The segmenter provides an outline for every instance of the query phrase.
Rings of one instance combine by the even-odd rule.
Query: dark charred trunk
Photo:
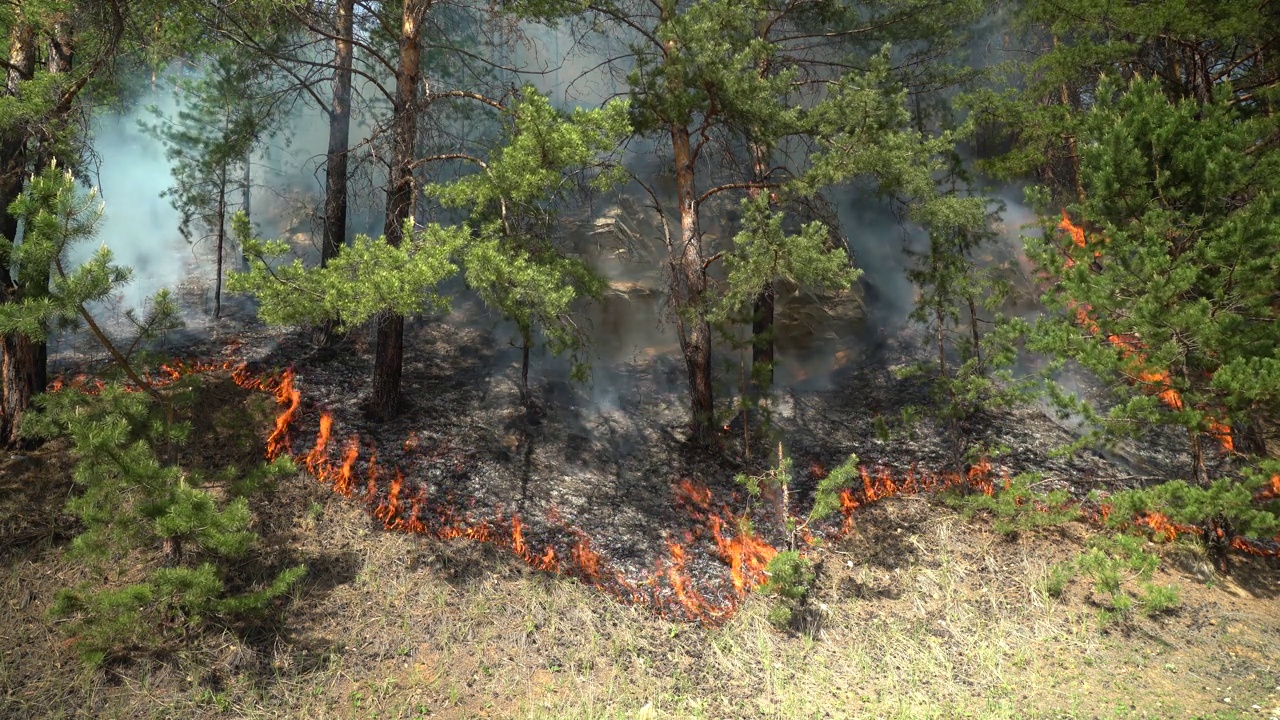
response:
[[[977,362],[977,372],[982,374],[984,367],[981,348],[981,338],[978,315],[976,309],[976,301],[973,293],[966,296],[969,312],[970,328],[974,357]]]
[[[1189,447],[1191,455],[1193,476],[1196,483],[1201,487],[1207,488],[1210,484],[1201,440],[1203,435],[1198,430],[1193,429],[1189,431]]]
[[[398,414],[401,404],[401,382],[403,363],[403,333],[404,317],[394,313],[382,313],[378,318],[373,389],[370,404],[371,415],[377,420],[391,420]]]
[[[225,162],[220,171],[217,203],[215,236],[216,242],[216,270],[214,308],[214,318],[220,318],[220,304],[223,273],[225,237],[225,220],[227,185],[227,168]]]
[[[767,281],[753,302],[753,314],[752,335],[753,339],[752,356],[751,386],[757,405],[766,406],[773,389],[775,357],[775,321],[776,291],[772,281]]]
[[[704,308],[707,278],[699,228],[694,190],[694,171],[689,130],[684,125],[674,124],[671,130],[680,221],[680,242],[673,250],[672,265],[676,305],[676,322],[680,344],[687,366],[692,416],[692,442],[708,448],[716,443],[718,436],[715,420],[711,357],[711,330]]]
[[[752,363],[750,393],[757,406],[765,410],[772,392],[774,380],[775,346],[775,317],[776,293],[772,280],[767,280],[754,301],[752,311]],[[769,153],[768,148],[759,143],[750,143],[753,164],[752,181],[761,184],[767,179]],[[764,190],[758,187],[750,190],[752,197],[758,197]]]
[[[521,382],[520,387],[522,399],[526,404],[529,400],[529,394],[528,375],[530,363],[530,355],[532,343],[532,337],[531,328],[524,326],[521,329],[521,349],[522,353],[521,374]]]
[[[321,266],[325,266],[335,257],[345,243],[348,208],[347,186],[352,68],[353,0],[339,0],[337,7],[333,96],[329,116],[330,123],[326,167],[326,191]],[[319,343],[325,346],[333,345],[336,321],[328,320],[318,329]]]
[[[403,229],[406,221],[411,219],[414,202],[413,164],[417,126],[417,88],[420,62],[419,23],[427,5],[426,0],[404,0],[401,35],[399,40],[400,62],[396,77],[396,99],[394,107],[392,135],[392,155],[390,164],[385,227],[384,233],[389,244],[397,247],[403,242]],[[401,403],[401,379],[403,360],[403,339],[404,317],[394,313],[384,313],[378,320],[371,413],[377,419],[388,420],[397,416]]]

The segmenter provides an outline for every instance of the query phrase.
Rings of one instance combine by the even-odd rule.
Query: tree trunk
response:
[[[1067,145],[1069,161],[1071,165],[1073,187],[1078,201],[1081,203],[1085,203],[1085,193],[1083,189],[1080,163],[1081,159],[1078,151],[1077,140],[1075,134],[1067,134],[1065,138]],[[1074,105],[1071,101],[1066,82],[1059,84],[1059,98],[1062,105],[1070,111],[1074,111]],[[1059,46],[1059,37],[1055,34],[1051,40],[1055,49]]]
[[[223,273],[224,256],[227,184],[227,166],[225,161],[220,169],[216,210],[216,227],[215,231],[216,247],[216,270],[214,308],[214,318],[220,318],[220,301]]]
[[[680,221],[680,239],[672,254],[674,297],[676,301],[676,322],[680,344],[687,365],[692,415],[692,442],[705,448],[714,445],[717,438],[711,368],[711,329],[703,307],[707,285],[705,262],[698,224],[690,134],[686,126],[676,123],[671,130]]]
[[[252,181],[251,163],[252,147],[246,153],[243,164],[242,187],[242,209],[252,228],[252,205],[251,201]],[[248,262],[242,246],[240,248],[238,269],[242,271],[248,269]]]
[[[528,375],[530,363],[530,355],[532,343],[532,334],[531,327],[525,326],[520,327],[522,345],[521,380],[520,389],[523,402],[528,403],[529,399],[528,384]]]
[[[1209,487],[1210,483],[1203,450],[1201,442],[1201,433],[1192,428],[1189,432],[1189,449],[1191,454],[1193,475],[1195,483],[1200,487],[1205,488]]]
[[[31,396],[44,386],[31,387],[38,380],[33,375],[37,364],[24,337],[16,334],[0,336],[0,445],[14,445],[18,443],[17,427],[20,416],[29,406]],[[8,212],[8,206],[20,194],[27,171],[27,158],[24,131],[22,127],[9,127],[0,132],[0,235],[9,240],[16,240],[19,221]],[[20,81],[31,77],[35,64],[34,31],[29,25],[15,23],[10,34],[9,66],[4,91],[7,96],[17,96]],[[0,263],[0,302],[16,302],[20,300],[20,289],[8,263]]]
[[[339,0],[337,7],[333,94],[329,117],[330,122],[326,169],[326,188],[322,251],[320,263],[323,268],[335,257],[345,243],[348,208],[347,183],[351,101],[353,13],[354,0]],[[328,346],[333,344],[336,321],[328,320],[318,330],[320,345]]]
[[[983,373],[984,367],[981,348],[981,337],[979,323],[979,318],[976,309],[976,300],[973,294],[971,293],[966,295],[967,302],[969,313],[970,326],[974,357],[977,362],[977,371],[979,374]]]
[[[767,409],[774,381],[775,345],[775,313],[776,295],[772,279],[766,281],[753,303],[752,318],[752,366],[749,387],[755,403],[762,411]],[[753,142],[749,144],[752,157],[752,181],[763,184],[768,173],[769,150],[762,144]],[[748,193],[756,199],[764,190],[760,188],[753,188]]]
[[[415,152],[417,125],[417,88],[420,62],[419,23],[428,4],[427,0],[404,0],[401,35],[399,40],[400,64],[396,74],[396,92],[392,128],[392,154],[389,171],[386,216],[384,232],[389,244],[398,247],[403,240],[403,225],[411,218],[414,205],[413,161]],[[376,419],[389,420],[396,416],[400,407],[404,316],[388,312],[378,318],[371,413]]]
[[[32,398],[47,388],[47,360],[44,343],[32,342],[26,335],[14,334],[0,338],[0,378],[5,388],[3,406],[0,413],[7,421],[5,445],[17,446],[22,443],[18,432],[21,415],[30,407]]]

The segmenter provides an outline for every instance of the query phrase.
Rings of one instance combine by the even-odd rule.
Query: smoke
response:
[[[95,242],[86,242],[72,248],[68,259],[74,266],[90,258],[101,245],[110,249],[117,264],[134,268],[133,280],[122,288],[115,302],[126,307],[138,308],[161,288],[170,288],[192,272],[204,272],[194,261],[191,245],[178,233],[179,214],[161,194],[171,186],[171,165],[159,142],[140,127],[139,121],[154,121],[143,102],[138,110],[125,113],[102,114],[94,118],[91,127],[98,162],[95,181],[104,204],[104,213]],[[171,114],[176,107],[172,94],[153,93],[146,100]]]
[[[591,263],[611,283],[603,303],[583,305],[583,324],[592,342],[593,380],[587,391],[595,408],[618,409],[627,397],[649,391],[676,393],[683,391],[683,365],[667,305],[665,251],[658,222],[645,193],[631,186],[617,198],[597,197],[565,219],[565,247]],[[779,288],[776,373],[777,385],[818,390],[832,385],[838,369],[876,344],[875,333],[894,333],[905,325],[918,293],[906,274],[912,261],[904,250],[923,251],[928,240],[922,230],[905,223],[868,184],[854,184],[831,196],[862,277],[855,295],[837,299],[815,297],[794,288]],[[156,104],[166,116],[175,116],[180,98],[166,82],[128,112],[99,114],[92,122],[94,146],[101,162],[97,181],[107,208],[98,240],[111,248],[119,263],[135,268],[134,278],[117,299],[119,307],[139,307],[159,289],[200,286],[205,296],[177,293],[189,317],[203,314],[214,278],[212,247],[187,242],[177,231],[179,215],[161,194],[172,185],[172,167],[159,140],[138,128],[138,120],[155,121],[144,107]],[[253,221],[262,237],[289,239],[297,253],[312,263],[318,258],[328,115],[306,98],[292,107],[287,118],[253,158]],[[628,61],[605,62],[620,54],[613,37],[592,48],[577,42],[569,27],[548,28],[526,24],[521,28],[526,36],[498,58],[501,63],[522,70],[504,78],[510,84],[530,83],[563,108],[597,106],[626,87],[618,78]],[[375,101],[375,93],[357,79],[350,145],[358,148],[352,164],[349,235],[381,233],[384,201],[380,188],[385,165],[370,153],[369,137],[386,118],[387,108]],[[673,189],[654,142],[639,140],[630,143],[622,160],[669,204]],[[505,371],[519,361],[508,342],[517,333],[493,314],[472,314],[464,310],[449,321],[489,329]],[[1010,190],[1000,193],[1009,208],[1006,230],[998,242],[1018,257],[1017,227],[1031,216]],[[567,360],[542,357],[534,361],[532,378],[546,381],[566,376]],[[737,386],[739,353],[718,342],[717,353],[725,385]],[[94,242],[78,249],[72,261],[84,260],[97,248]],[[733,223],[715,222],[723,228],[715,242],[727,243]],[[475,304],[471,297],[458,301],[459,310]]]

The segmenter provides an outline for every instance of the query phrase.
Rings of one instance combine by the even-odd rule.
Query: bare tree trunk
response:
[[[330,124],[326,168],[325,214],[320,262],[323,268],[335,257],[345,243],[348,208],[347,183],[351,101],[353,13],[354,0],[339,0],[337,5],[333,95],[329,116]],[[333,345],[335,322],[331,320],[325,322],[318,330],[320,345]]]
[[[532,343],[532,335],[531,328],[527,326],[520,327],[521,335],[521,349],[522,353],[520,390],[523,403],[528,403],[530,399],[529,395],[528,376],[530,364],[530,355]]]
[[[981,338],[978,315],[976,309],[976,301],[974,295],[971,293],[966,295],[970,321],[971,339],[973,346],[974,357],[976,358],[978,367],[977,368],[978,373],[982,373],[984,368],[981,347]]]
[[[774,382],[775,344],[775,317],[776,295],[775,288],[772,280],[767,279],[753,303],[752,318],[752,364],[749,388],[755,402],[761,410],[767,409]],[[763,183],[768,173],[769,150],[763,144],[752,142],[750,148],[752,159],[752,182]],[[748,192],[754,198],[758,198],[764,189],[756,187]]]
[[[227,182],[227,164],[224,162],[220,170],[218,188],[216,230],[216,265],[214,318],[219,318],[224,258]]]
[[[1075,134],[1070,134],[1065,137],[1068,150],[1068,155],[1072,170],[1072,181],[1077,200],[1081,203],[1085,203],[1085,194],[1082,182],[1080,163],[1081,159],[1078,151],[1077,140]],[[1060,101],[1064,107],[1071,109],[1074,107],[1065,81],[1059,85]],[[1060,38],[1055,34],[1052,39],[1054,49],[1058,47]]]
[[[253,150],[249,148],[246,152],[243,164],[242,187],[242,198],[241,207],[252,228],[252,204],[251,200],[252,188],[252,175],[251,162]],[[244,271],[248,266],[248,262],[241,244],[239,251],[238,269]]]
[[[385,227],[384,231],[389,244],[398,247],[403,240],[403,225],[412,218],[414,203],[413,166],[417,125],[417,88],[420,62],[419,23],[428,5],[427,0],[404,0],[401,34],[399,40],[400,62],[396,75],[397,96],[394,106],[392,134],[392,155],[390,163]],[[397,416],[401,402],[401,380],[403,361],[403,339],[404,317],[387,311],[378,318],[371,412],[376,419],[389,420]]]
[[[938,352],[940,375],[941,379],[945,381],[949,379],[945,351],[945,327],[946,317],[944,307],[940,304],[935,307],[935,323],[936,327],[935,336]]]
[[[1210,483],[1201,441],[1201,433],[1192,428],[1189,432],[1189,449],[1191,454],[1193,475],[1196,484],[1201,487],[1208,487]]]
[[[692,414],[692,442],[705,447],[713,446],[717,439],[711,369],[711,329],[703,307],[707,285],[705,261],[698,224],[690,134],[686,126],[676,123],[671,130],[681,230],[679,244],[674,250],[672,259],[676,306],[676,322],[681,348],[687,365]]]
[[[21,334],[0,335],[0,445],[15,445],[19,442],[18,423],[23,412],[29,407],[31,396],[44,387],[32,387],[38,380],[33,374],[37,363],[31,352],[31,345]],[[5,128],[0,136],[0,235],[10,240],[16,240],[19,222],[8,211],[9,204],[20,194],[27,171],[27,153],[23,127]],[[10,33],[9,67],[4,92],[9,97],[18,95],[20,81],[30,77],[34,69],[35,60],[33,27],[16,22]],[[7,263],[0,263],[0,302],[18,302],[22,290]]]

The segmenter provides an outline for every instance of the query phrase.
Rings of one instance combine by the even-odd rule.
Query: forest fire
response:
[[[1167,407],[1180,412],[1184,407],[1182,396],[1172,385],[1172,377],[1167,370],[1145,368],[1147,361],[1139,338],[1129,335],[1107,334],[1107,341],[1121,351],[1122,356],[1132,361],[1132,374],[1136,382],[1143,384],[1151,394],[1156,395]],[[1216,438],[1224,452],[1234,452],[1234,444],[1231,429],[1228,425],[1212,417],[1208,417],[1209,434]],[[1089,304],[1071,304],[1077,323],[1093,335],[1101,335],[1102,331]],[[1062,218],[1057,227],[1066,232],[1076,247],[1085,248],[1088,242],[1084,228],[1071,221],[1065,210],[1062,210]],[[1068,255],[1064,263],[1067,268],[1074,267],[1075,261]],[[1101,251],[1094,251],[1094,258],[1101,258]]]
[[[842,533],[852,530],[854,511],[870,503],[890,497],[923,493],[934,493],[954,488],[963,488],[990,496],[997,490],[990,462],[984,459],[970,467],[966,472],[935,475],[921,474],[913,467],[901,482],[897,481],[887,469],[881,469],[874,477],[866,467],[860,468],[863,490],[860,495],[852,489],[845,489],[840,496],[841,510],[844,517]],[[1007,489],[1011,481],[1007,473],[1002,473],[1003,487]]]
[[[507,519],[498,508],[488,520],[460,512],[450,497],[428,498],[426,486],[420,483],[406,502],[407,479],[398,471],[384,473],[378,466],[375,451],[367,463],[367,491],[362,499],[386,529],[429,536],[442,541],[464,538],[503,547],[537,570],[571,576],[623,602],[646,605],[665,617],[714,624],[731,618],[747,595],[768,580],[767,566],[780,549],[752,531],[745,515],[734,513],[727,502],[717,507],[711,489],[686,477],[673,486],[673,503],[684,510],[695,524],[679,541],[667,536],[665,556],[658,559],[647,576],[634,580],[597,550],[587,533],[552,514],[547,518],[560,527],[560,537],[537,541],[527,536],[525,522],[516,514]],[[853,531],[855,510],[887,498],[958,488],[991,496],[1010,485],[1008,472],[997,473],[989,461],[981,460],[959,473],[928,474],[912,469],[898,479],[888,468],[861,468],[861,487],[848,488],[840,494],[841,523],[825,532],[829,537],[840,537]],[[351,497],[361,443],[356,436],[349,439],[339,460],[330,459],[334,422],[331,414],[322,412],[314,447],[299,458],[311,474],[344,496]],[[282,409],[272,432],[276,447],[288,447],[287,432],[297,417],[301,398],[293,383],[294,375],[286,370],[276,382],[245,381],[272,394]],[[700,544],[727,568],[728,578],[696,580],[691,571],[691,549]],[[1134,522],[1169,540],[1186,533],[1202,534],[1200,527],[1174,523],[1166,515],[1152,512]],[[1278,555],[1277,549],[1247,538],[1232,537],[1229,546],[1252,555]],[[816,460],[809,469],[815,478],[827,472]],[[405,444],[416,451],[421,447],[415,434]],[[1274,491],[1280,496],[1280,475],[1272,481]]]
[[[623,602],[648,606],[664,617],[714,624],[732,617],[745,598],[768,580],[768,565],[781,549],[754,530],[751,520],[765,528],[771,521],[732,511],[730,502],[718,501],[710,488],[689,478],[681,479],[672,487],[672,503],[691,519],[690,530],[664,538],[665,551],[647,571],[628,570],[599,550],[590,535],[551,512],[544,519],[546,528],[532,534],[524,519],[495,507],[487,518],[461,509],[450,495],[430,496],[427,484],[379,464],[376,449],[363,446],[357,434],[342,440],[336,435],[334,415],[321,410],[314,444],[305,452],[293,450],[292,434],[302,413],[302,396],[291,368],[273,376],[251,372],[244,363],[219,363],[179,363],[166,366],[152,379],[161,387],[193,373],[224,370],[242,387],[270,394],[279,408],[265,443],[266,459],[288,456],[340,496],[359,500],[387,530],[424,535],[443,541],[463,538],[504,548],[535,569],[573,577]],[[854,511],[886,498],[958,488],[991,496],[1011,481],[984,459],[962,472],[931,474],[913,468],[900,477],[887,468],[860,468],[860,483],[840,493],[840,522],[812,529],[802,524],[793,541],[811,547],[816,535],[837,538],[854,530]],[[1182,533],[1203,534],[1202,528],[1172,522],[1166,515],[1151,512],[1135,522],[1169,541]],[[1246,538],[1231,537],[1229,547],[1254,555],[1277,555],[1272,547]],[[74,388],[87,393],[100,392],[103,383],[79,376],[69,381],[57,380],[49,389]],[[413,433],[403,444],[405,452],[439,453]],[[1280,497],[1280,475],[1255,497],[1260,501]],[[724,574],[712,577],[697,558],[715,557]],[[812,478],[821,479],[828,471],[816,459],[807,468]],[[762,505],[784,511],[785,502]],[[1105,519],[1109,508],[1102,506],[1100,519]]]

